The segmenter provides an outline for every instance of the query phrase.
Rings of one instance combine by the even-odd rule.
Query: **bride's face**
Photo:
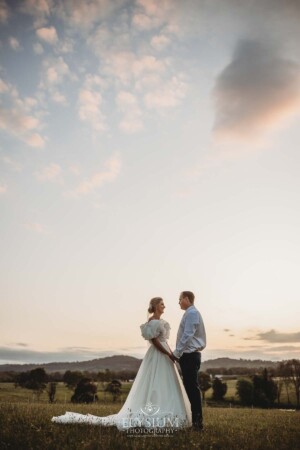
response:
[[[164,313],[165,306],[163,301],[160,301],[156,307],[156,312],[160,314]]]

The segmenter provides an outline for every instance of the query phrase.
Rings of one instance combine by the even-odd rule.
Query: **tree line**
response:
[[[239,378],[236,387],[236,391],[241,404],[249,406],[268,407],[274,406],[275,400],[279,406],[281,400],[281,396],[284,389],[286,390],[288,404],[290,404],[290,399],[289,394],[291,385],[293,387],[296,395],[296,408],[300,410],[300,360],[292,359],[280,363],[276,371],[265,368],[259,373],[252,374],[246,378]],[[213,391],[212,398],[217,401],[222,401],[227,391],[227,384],[218,377],[208,373],[200,372],[199,376],[199,380],[203,401],[205,398],[205,394],[211,387]]]
[[[6,372],[1,373],[0,381],[6,381],[14,382],[16,387],[20,386],[33,391],[39,397],[46,389],[50,403],[55,401],[56,389],[57,382],[63,382],[71,390],[75,390],[70,401],[88,403],[98,400],[97,391],[97,382],[106,382],[105,392],[110,392],[114,401],[121,395],[122,382],[134,379],[137,371],[111,371],[107,369],[103,372],[94,373],[90,372],[70,371],[47,374],[43,368],[38,368],[30,371],[18,373]],[[273,407],[276,401],[279,406],[283,390],[287,395],[288,403],[290,403],[289,393],[292,385],[296,394],[296,408],[300,410],[300,360],[292,359],[280,363],[276,370],[266,368],[259,372],[254,373],[248,369],[247,377],[238,379],[236,389],[240,403],[247,406]],[[216,375],[215,370],[209,370],[199,373],[199,382],[203,400],[207,391],[212,388],[212,399],[218,402],[223,400],[227,391],[227,384],[221,378]]]

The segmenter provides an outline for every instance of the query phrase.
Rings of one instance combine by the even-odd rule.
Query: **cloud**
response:
[[[186,83],[178,76],[173,76],[169,81],[162,84],[154,90],[147,93],[144,97],[145,104],[147,108],[151,109],[155,109],[156,111],[160,111],[175,107],[180,104],[186,95],[187,87]]]
[[[170,45],[171,41],[170,37],[169,37],[164,34],[160,34],[152,37],[151,42],[152,47],[157,50],[159,51],[163,50],[168,46]]]
[[[35,53],[35,54],[40,55],[44,53],[44,51],[43,47],[40,43],[36,43],[33,45],[33,49]]]
[[[48,43],[49,44],[53,44],[57,43],[58,39],[57,33],[55,28],[52,26],[47,28],[46,27],[40,28],[36,31],[37,36],[42,40]]]
[[[0,92],[3,96],[2,106],[0,103],[0,128],[24,142],[28,144],[29,146],[41,148],[45,145],[45,139],[38,133],[42,126],[39,115],[36,111],[33,111],[36,106],[36,100],[30,97],[21,98],[16,88],[12,85],[0,79]]]
[[[67,105],[67,99],[65,95],[60,91],[61,87],[66,85],[66,78],[72,80],[76,80],[76,75],[72,73],[68,65],[62,56],[59,56],[55,58],[51,57],[43,61],[42,75],[41,80],[39,87],[42,90],[47,91],[50,97],[49,98],[54,102],[63,105]]]
[[[43,25],[46,24],[47,20],[51,13],[51,9],[53,8],[53,0],[23,0],[20,4],[19,9],[22,13],[30,15],[34,17],[34,27],[38,28]]]
[[[58,91],[55,91],[52,96],[52,100],[56,103],[63,105],[65,105],[67,104],[67,100],[65,96]]]
[[[216,113],[214,128],[214,134],[217,139],[242,140],[247,140],[260,136],[260,134],[281,124],[284,120],[300,111],[300,69],[298,64],[279,55],[277,49],[264,43],[257,41],[241,40],[238,44],[231,61],[218,76],[213,94],[215,99]]]
[[[88,75],[82,88],[79,93],[78,104],[78,115],[81,120],[89,123],[95,131],[103,131],[107,129],[106,124],[105,117],[102,111],[102,107],[103,101],[102,97],[101,92],[103,86],[101,77]]]
[[[0,93],[2,94],[8,92],[10,90],[9,86],[5,81],[0,78]]]
[[[20,50],[21,48],[19,41],[14,37],[10,37],[8,41],[11,48],[16,51]]]
[[[172,21],[174,10],[177,3],[172,0],[136,0],[136,6],[135,11],[132,18],[132,24],[138,29],[143,31],[147,31],[161,27],[166,24]]]
[[[65,194],[66,196],[71,197],[77,197],[89,194],[100,188],[102,186],[107,183],[112,182],[117,178],[120,173],[121,167],[121,160],[119,154],[114,154],[110,159],[106,161],[104,170],[97,172],[92,175],[87,179],[83,181],[72,191]]]
[[[7,193],[7,185],[2,183],[0,183],[0,195],[5,193],[6,191]]]
[[[78,108],[78,113],[79,117],[82,121],[89,122],[94,130],[99,131],[104,131],[106,128],[105,119],[103,113],[101,112],[102,100],[102,96],[100,92],[92,89],[82,88],[79,93]]]
[[[0,0],[0,22],[3,23],[7,22],[9,16],[9,12],[8,7],[5,1],[6,0]]]
[[[17,172],[21,172],[22,168],[22,167],[19,163],[15,161],[11,158],[6,156],[3,156],[2,159],[3,162],[9,167],[13,170]]]
[[[24,142],[33,147],[40,148],[44,147],[45,143],[45,139],[41,135],[37,133],[30,133],[30,131],[36,128],[39,128],[40,124],[38,118],[28,115],[21,110],[15,109],[5,109],[0,107],[0,128],[13,135]]]
[[[284,345],[283,346],[271,347],[272,348],[265,350],[269,352],[267,353],[287,352],[296,352],[300,353],[300,346]],[[283,353],[282,354],[283,357]]]
[[[257,336],[250,338],[245,338],[246,340],[250,339],[251,340],[261,340],[266,341],[272,343],[287,343],[300,342],[300,332],[290,333],[282,333],[275,331],[277,330],[272,329],[272,330],[265,332],[258,333]]]
[[[70,26],[76,29],[90,30],[95,24],[107,19],[117,12],[116,11],[127,2],[124,0],[91,0],[87,2],[86,0],[65,0],[58,2],[56,8],[56,13],[58,17]]]
[[[51,58],[43,62],[43,66],[44,74],[43,80],[40,87],[46,87],[51,88],[54,86],[62,83],[66,77],[71,75],[69,67],[65,61],[64,61],[63,57],[59,56],[58,58],[54,59]]]
[[[123,113],[123,117],[118,127],[123,131],[130,134],[143,130],[143,123],[141,117],[142,114],[135,96],[129,92],[124,91],[120,91],[117,96],[116,100],[119,110]]]
[[[42,148],[44,147],[46,142],[44,138],[40,135],[36,133],[33,133],[24,139],[25,142],[30,146],[36,148]]]
[[[48,234],[47,230],[46,229],[42,224],[34,222],[29,222],[24,224],[24,227],[29,230],[39,234]]]
[[[61,176],[62,172],[61,168],[58,164],[52,163],[45,167],[35,174],[36,176],[39,181],[47,181],[58,182],[62,180]]]
[[[112,76],[120,83],[124,85],[128,85],[146,75],[153,74],[158,74],[160,75],[164,73],[166,69],[166,62],[157,58],[150,54],[145,54],[141,56],[137,56],[132,52],[125,51],[121,52],[116,52],[110,55],[110,57],[106,64],[104,71],[107,76]]]

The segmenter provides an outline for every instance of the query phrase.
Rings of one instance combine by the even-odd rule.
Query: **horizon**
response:
[[[117,354],[108,354],[110,355],[101,356],[97,358],[81,360],[67,361],[54,361],[56,360],[45,362],[26,362],[18,363],[20,362],[8,363],[0,363],[0,367],[8,365],[18,365],[22,366],[33,365],[40,365],[38,366],[53,364],[66,364],[90,362],[113,357],[128,357],[137,359],[142,361],[144,357],[135,356],[131,355]],[[255,361],[278,363],[287,360],[284,358],[279,360],[275,360],[267,359],[266,360],[258,358],[257,359],[251,358],[243,358],[221,357],[215,357],[217,358],[202,359],[202,363],[211,361],[215,361],[225,359],[236,361],[248,362]]]
[[[182,314],[177,301],[182,290],[193,291],[206,328],[207,346],[202,355],[206,359],[221,356],[275,360],[297,358],[300,354],[300,285],[299,125],[300,103],[299,6],[268,0],[239,3],[234,0],[185,0],[99,0],[68,2],[60,0],[1,0],[0,5],[0,144],[1,272],[0,361],[25,361],[29,358],[89,358],[109,351],[143,356],[148,348],[140,333],[140,325],[147,320],[147,308],[151,298],[161,295],[167,307],[163,318],[171,324],[170,348],[174,349],[177,331]]]

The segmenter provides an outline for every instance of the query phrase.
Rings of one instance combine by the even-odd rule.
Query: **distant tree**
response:
[[[248,405],[249,406],[253,404],[253,392],[254,390],[252,381],[245,379],[239,379],[237,382],[236,388],[237,394],[240,398],[240,402],[244,405]]]
[[[213,395],[212,396],[214,400],[223,400],[224,397],[227,391],[227,384],[222,382],[218,377],[215,377],[213,381],[212,387],[213,391]]]
[[[296,395],[296,409],[300,410],[300,360],[294,359],[290,360],[288,360],[282,363],[282,370],[288,382],[294,386]]]
[[[111,393],[113,402],[115,402],[117,399],[121,394],[121,389],[122,385],[120,381],[116,380],[112,380],[106,387],[106,391]]]
[[[94,402],[98,400],[97,391],[97,385],[91,379],[87,378],[84,378],[80,380],[75,389],[74,395],[70,398],[73,403],[90,403]]]
[[[275,384],[276,382],[277,390],[277,403],[279,406],[280,402],[282,391],[284,384],[283,380],[279,377],[275,379],[274,380]]]
[[[63,381],[66,386],[70,389],[74,389],[77,385],[81,379],[85,378],[83,374],[79,371],[73,371],[67,370],[63,376]]]
[[[52,382],[48,383],[47,391],[48,397],[50,403],[54,403],[55,401],[56,390],[57,384],[56,382]]]
[[[15,385],[34,391],[38,398],[39,398],[42,393],[46,388],[47,383],[48,379],[46,372],[43,368],[37,368],[27,372],[22,372],[17,376],[16,380]]]
[[[203,402],[205,399],[205,395],[206,393],[212,386],[211,378],[209,374],[201,371],[198,376],[200,388],[202,396]]]
[[[269,374],[267,369],[264,369],[262,375],[254,375],[252,378],[254,392],[253,395],[254,405],[264,407],[268,407],[273,405],[275,400],[277,397],[277,385]]]

